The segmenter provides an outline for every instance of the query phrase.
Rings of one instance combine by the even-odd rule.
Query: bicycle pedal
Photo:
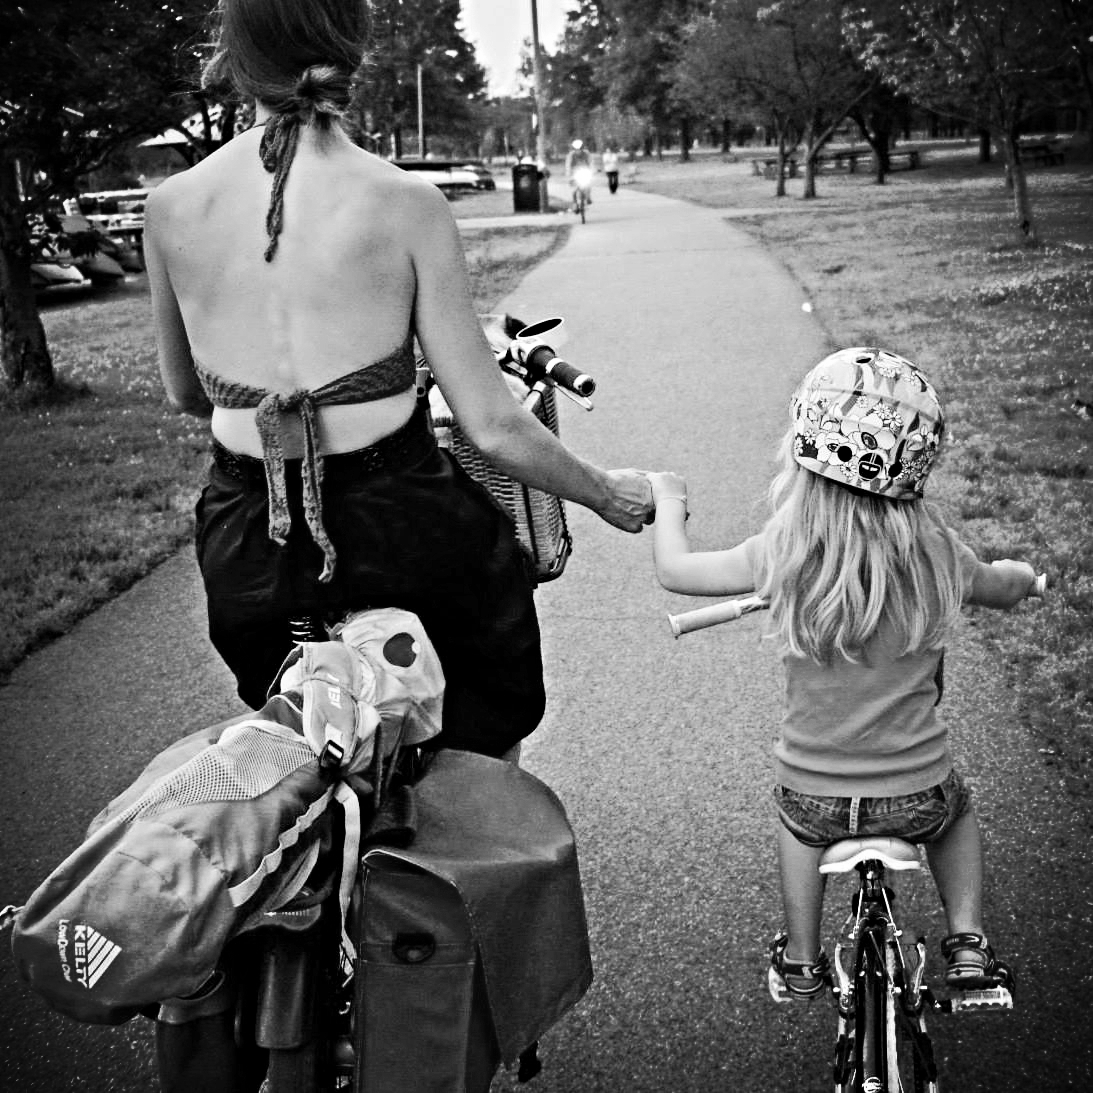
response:
[[[951,998],[952,1013],[961,1013],[1010,1012],[1013,1008],[1013,997],[1011,991],[1002,984],[994,987],[977,990],[969,990],[960,992]]]
[[[777,1003],[787,1003],[792,1001],[792,997],[784,980],[773,967],[768,967],[767,982],[769,992],[773,1001]]]

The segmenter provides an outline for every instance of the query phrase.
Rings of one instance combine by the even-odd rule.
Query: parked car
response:
[[[148,192],[147,188],[83,193],[76,198],[65,202],[65,210],[69,215],[83,215],[98,229],[123,245],[138,249],[142,246],[144,221],[144,207]]]
[[[453,191],[496,190],[496,183],[488,167],[480,161],[470,160],[404,158],[391,161],[398,167],[438,186],[443,189]]]
[[[90,285],[101,286],[116,283],[124,278],[126,271],[137,272],[144,268],[138,251],[125,243],[108,235],[81,214],[50,212],[30,218],[30,231],[33,256],[31,267],[32,281],[37,292],[62,285]]]

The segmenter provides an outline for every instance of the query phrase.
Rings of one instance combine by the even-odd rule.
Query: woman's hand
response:
[[[655,510],[649,479],[643,472],[633,469],[606,471],[607,501],[595,510],[605,521],[622,530],[633,533],[640,532],[644,526],[652,522]]]

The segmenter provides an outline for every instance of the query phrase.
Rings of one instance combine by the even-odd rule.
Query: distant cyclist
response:
[[[592,158],[580,138],[573,140],[565,161],[565,170],[567,183],[572,192],[574,212],[578,210],[578,193],[583,191],[585,204],[592,204],[591,191]]]

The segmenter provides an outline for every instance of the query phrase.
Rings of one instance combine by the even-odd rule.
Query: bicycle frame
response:
[[[917,1093],[937,1093],[937,1068],[924,1020],[926,997],[921,981],[925,966],[925,944],[920,941],[915,947],[915,957],[910,961],[901,942],[902,934],[892,910],[894,893],[886,883],[888,871],[919,869],[918,854],[914,847],[897,839],[859,839],[840,842],[826,851],[819,870],[825,874],[857,870],[860,880],[850,913],[835,947],[835,990],[839,1016],[834,1068],[835,1089],[840,1093],[896,1093],[913,1090]]]
[[[927,1010],[945,1013],[980,1010],[1011,1010],[1013,997],[1007,982],[983,991],[966,992],[954,999],[938,999],[924,982],[927,946],[922,936],[908,946],[893,911],[894,892],[889,883],[889,873],[920,869],[918,849],[896,837],[846,839],[828,848],[821,859],[820,872],[826,875],[857,871],[860,883],[835,949],[834,972],[830,985],[838,1005],[838,1028],[834,1064],[835,1093],[939,1093],[938,1069],[925,1020]]]

